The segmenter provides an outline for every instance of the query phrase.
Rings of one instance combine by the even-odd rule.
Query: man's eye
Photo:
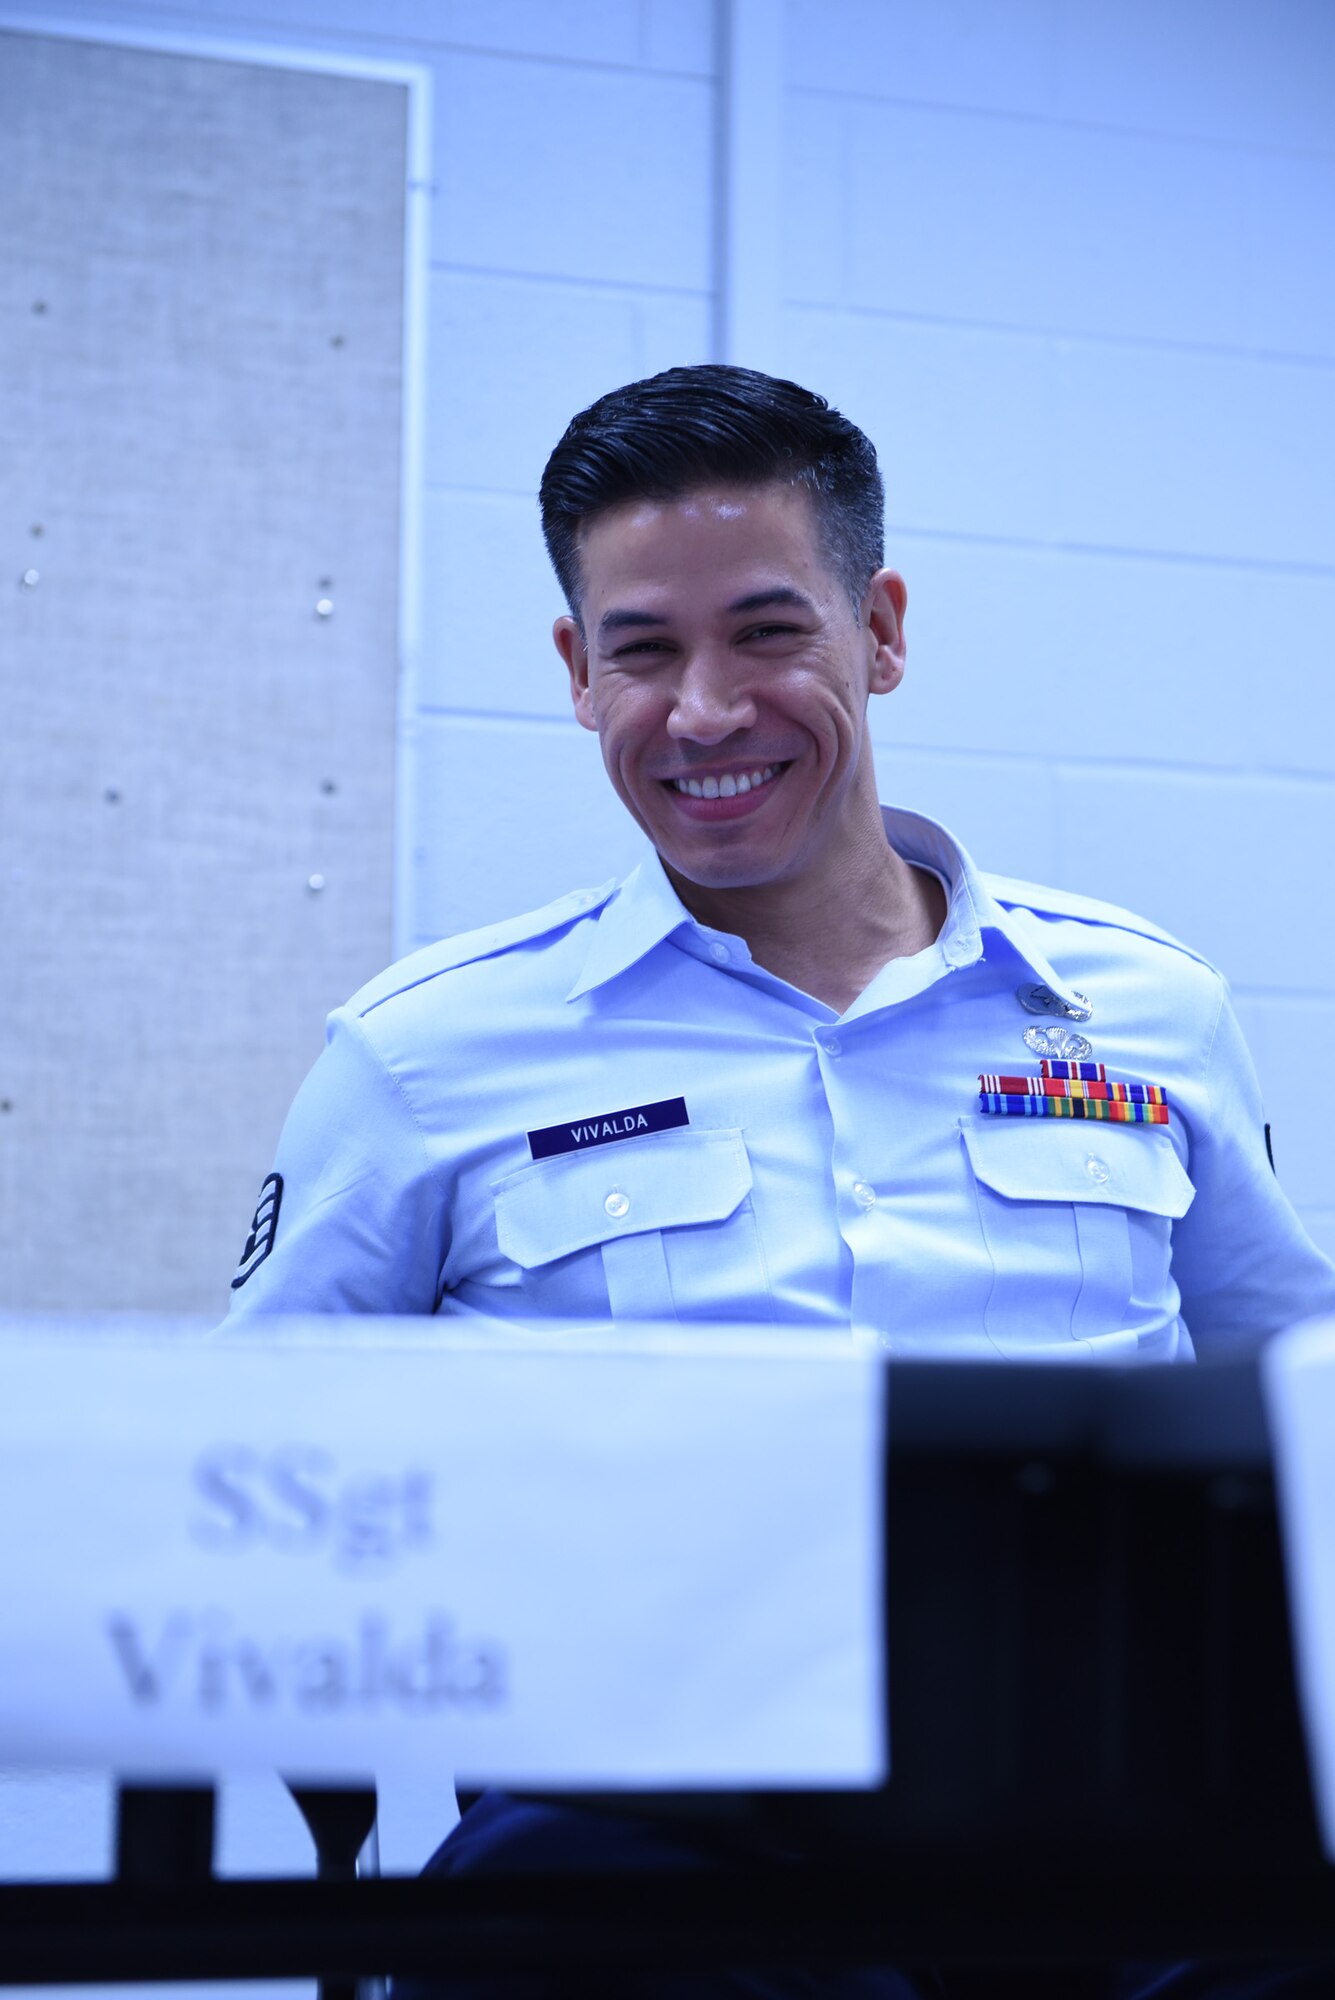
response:
[[[799,629],[792,625],[773,623],[751,628],[743,636],[748,639],[762,639],[791,636]]]
[[[619,659],[641,654],[659,652],[667,649],[667,642],[656,639],[646,639],[630,643],[617,649],[614,657]]]

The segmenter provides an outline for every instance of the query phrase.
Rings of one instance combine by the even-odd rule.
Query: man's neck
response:
[[[878,821],[876,838],[853,856],[846,853],[836,881],[809,874],[797,880],[729,888],[704,887],[666,870],[683,904],[700,923],[746,940],[754,962],[843,1014],[889,961],[925,950],[938,937],[946,918],[947,900],[938,877],[907,862],[887,842]]]

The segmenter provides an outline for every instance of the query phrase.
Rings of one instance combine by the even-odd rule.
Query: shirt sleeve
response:
[[[1194,1119],[1189,1170],[1197,1192],[1191,1208],[1173,1232],[1173,1272],[1182,1296],[1182,1313],[1197,1353],[1202,1358],[1257,1346],[1266,1336],[1311,1315],[1335,1311],[1335,1268],[1310,1240],[1270,1166],[1259,1081],[1222,979],[1220,1006],[1205,1067],[1203,1114]]]
[[[446,1248],[446,1202],[420,1127],[398,1081],[373,1049],[359,1020],[342,1009],[330,1017],[326,1047],[297,1094],[282,1131],[275,1163],[231,1293],[229,1322],[255,1314],[432,1314],[436,1309]]]

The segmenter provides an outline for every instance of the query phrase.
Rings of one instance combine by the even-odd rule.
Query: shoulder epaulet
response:
[[[1012,878],[985,873],[981,878],[994,899],[1004,907],[1026,909],[1037,915],[1071,919],[1121,929],[1154,940],[1180,952],[1213,970],[1210,960],[1172,934],[1125,908],[1093,898]]]
[[[549,935],[602,907],[618,887],[615,877],[597,888],[571,892],[541,908],[430,944],[396,962],[357,991],[347,1003],[348,1011],[362,1017],[391,998],[439,975]]]

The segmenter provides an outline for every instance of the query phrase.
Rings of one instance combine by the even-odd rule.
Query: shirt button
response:
[[[1086,1159],[1086,1170],[1091,1180],[1100,1185],[1104,1184],[1110,1179],[1110,1169],[1104,1161],[1092,1155]]]
[[[731,955],[727,946],[717,941],[708,946],[710,956],[716,963],[723,964],[729,962]]]
[[[869,1209],[876,1204],[877,1196],[875,1189],[869,1184],[860,1180],[854,1183],[853,1190],[856,1201],[865,1209]]]
[[[615,1188],[607,1194],[604,1203],[605,1211],[610,1218],[618,1220],[624,1217],[628,1212],[630,1205],[629,1197],[621,1190]]]
[[[824,1052],[831,1056],[839,1056],[843,1047],[838,1036],[830,1035],[821,1038],[820,1045]]]

